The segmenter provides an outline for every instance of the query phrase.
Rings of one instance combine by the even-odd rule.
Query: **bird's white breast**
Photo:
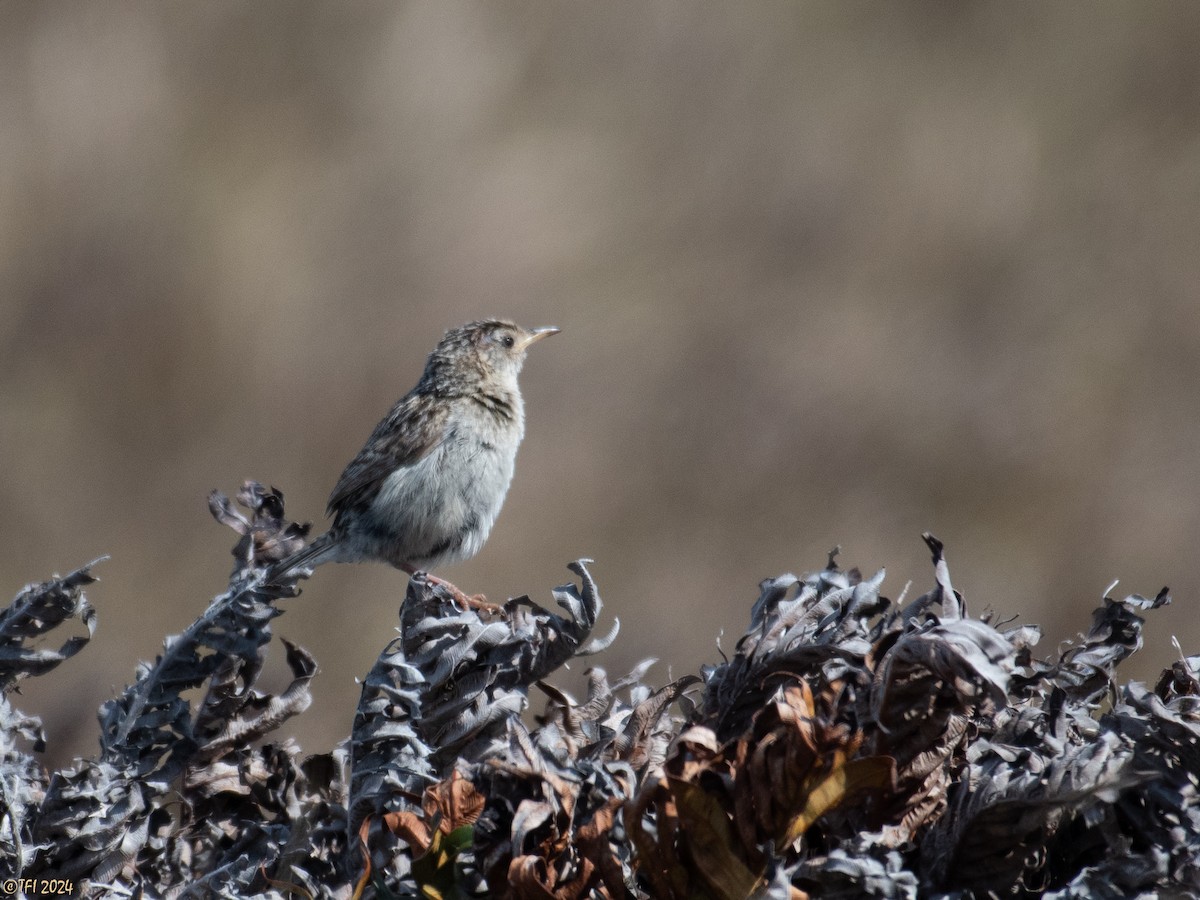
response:
[[[448,424],[445,437],[435,449],[413,464],[399,468],[385,479],[370,509],[377,533],[390,535],[392,547],[379,546],[375,554],[396,563],[428,568],[470,558],[482,547],[499,513],[513,475],[516,452],[523,434],[523,413],[518,400],[516,421],[501,427],[490,412],[474,406],[460,408]]]

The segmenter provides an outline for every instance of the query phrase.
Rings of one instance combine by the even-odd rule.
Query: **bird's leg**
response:
[[[428,572],[420,572],[430,583],[445,588],[451,595],[454,602],[464,611],[471,609],[498,615],[502,612],[503,606],[496,604],[490,603],[483,594],[468,595],[452,583],[447,580]],[[419,570],[404,563],[400,568],[411,576],[417,575]]]

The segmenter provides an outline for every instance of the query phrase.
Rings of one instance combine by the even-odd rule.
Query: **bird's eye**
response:
[[[515,343],[515,338],[511,335],[505,335],[502,339],[503,345],[507,348],[512,348]]]

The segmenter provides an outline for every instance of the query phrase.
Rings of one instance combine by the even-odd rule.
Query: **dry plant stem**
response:
[[[162,672],[169,671],[171,663],[179,653],[189,650],[193,647],[198,636],[204,633],[222,611],[248,594],[262,586],[262,579],[260,575],[214,599],[205,612],[190,626],[164,651],[151,676],[144,684],[139,684],[139,691],[113,738],[104,742],[104,749],[108,752],[119,752],[142,713],[149,698],[159,683]]]

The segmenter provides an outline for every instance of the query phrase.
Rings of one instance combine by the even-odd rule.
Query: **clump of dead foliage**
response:
[[[416,576],[400,609],[400,629],[365,678],[351,736],[335,752],[306,757],[292,742],[270,742],[272,731],[308,706],[316,662],[303,648],[284,643],[293,682],[277,696],[258,689],[273,622],[298,592],[296,573],[277,584],[263,583],[267,567],[305,544],[307,529],[286,519],[280,493],[248,482],[234,503],[214,493],[212,513],[239,534],[229,587],[100,711],[100,753],[50,774],[34,758],[44,742],[39,722],[10,705],[18,680],[42,674],[85,648],[97,616],[84,597],[92,566],[23,590],[0,617],[0,884],[12,879],[60,879],[90,897],[862,897],[1047,896],[1059,898],[1169,896],[1200,892],[1200,656],[1176,660],[1153,687],[1116,682],[1116,666],[1141,646],[1142,613],[1169,602],[1168,594],[1103,601],[1083,638],[1060,655],[1036,656],[1037,628],[971,616],[951,583],[940,543],[926,536],[935,564],[932,590],[906,603],[881,595],[883,572],[867,579],[830,561],[820,572],[765,580],[732,655],[694,675],[655,685],[647,663],[616,679],[593,666],[584,697],[572,698],[552,684],[553,673],[573,658],[601,653],[617,635],[592,636],[603,613],[599,592],[583,559],[569,566],[577,581],[553,590],[557,611],[521,596],[494,613],[460,609],[441,589]],[[46,635],[73,620],[79,633],[58,644]]]

